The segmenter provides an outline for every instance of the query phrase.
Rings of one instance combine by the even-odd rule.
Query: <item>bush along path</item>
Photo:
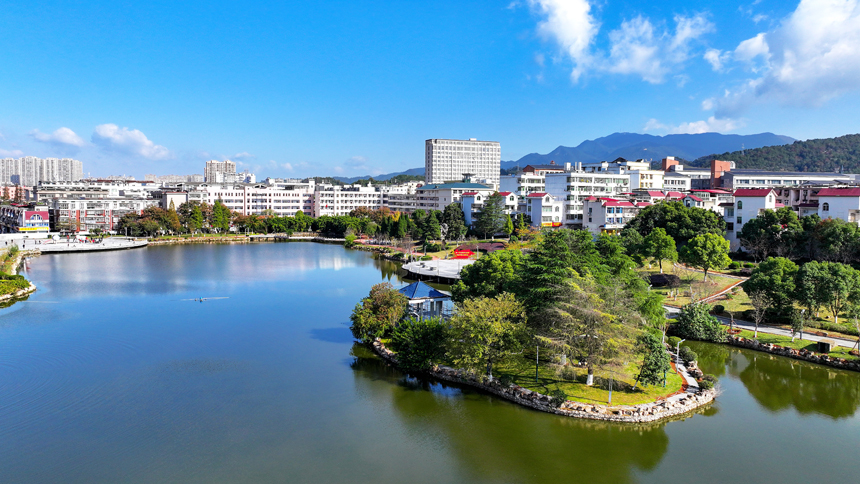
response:
[[[491,381],[486,378],[461,369],[456,369],[444,366],[434,366],[425,372],[435,378],[480,389],[524,406],[537,410],[564,416],[606,421],[632,423],[641,423],[652,422],[687,413],[712,402],[717,394],[715,389],[705,390],[699,387],[694,376],[695,370],[688,370],[680,361],[674,366],[687,383],[681,392],[655,402],[626,406],[613,406],[583,403],[566,400],[560,402],[557,397],[542,394],[514,385],[506,385],[495,379]],[[395,353],[390,350],[377,338],[372,345],[373,351],[386,361],[399,367]]]

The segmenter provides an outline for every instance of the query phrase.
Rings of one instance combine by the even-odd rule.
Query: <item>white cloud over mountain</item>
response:
[[[120,152],[153,160],[161,160],[171,158],[172,154],[166,147],[156,144],[150,140],[140,131],[136,129],[131,130],[126,127],[121,128],[114,124],[103,124],[95,127],[92,137],[93,143],[105,149]]]

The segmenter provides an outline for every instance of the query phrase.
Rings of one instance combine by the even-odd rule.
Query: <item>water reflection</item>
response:
[[[645,426],[622,425],[553,416],[521,407],[489,395],[469,389],[405,375],[378,359],[362,346],[356,345],[352,350],[356,385],[361,392],[379,404],[388,404],[415,434],[438,436],[457,458],[468,481],[493,482],[633,482],[636,472],[653,470],[659,463],[668,449],[669,442],[664,423]],[[373,382],[387,382],[385,392]]]
[[[802,414],[822,414],[836,419],[854,416],[860,404],[860,375],[854,372],[845,371],[761,352],[725,346],[694,342],[693,346],[699,357],[703,371],[739,380],[760,405],[772,412],[778,412],[792,408]]]

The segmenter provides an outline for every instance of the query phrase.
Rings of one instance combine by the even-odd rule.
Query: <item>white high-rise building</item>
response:
[[[215,160],[206,161],[206,165],[204,173],[204,178],[207,183],[222,183],[226,181],[224,175],[231,174],[236,175],[236,163],[229,160],[226,160],[222,162]],[[219,181],[218,173],[222,174]]]
[[[498,188],[500,176],[500,164],[501,158],[500,143],[492,141],[435,139],[428,139],[425,143],[425,181],[429,184],[438,184],[455,181],[460,181],[467,177],[473,182],[486,183]]]
[[[61,159],[53,158],[42,159],[30,156],[26,156],[19,159],[9,158],[0,159],[0,184],[15,184],[32,187],[43,181],[49,182],[62,181],[80,181],[83,177],[82,161],[66,158]]]

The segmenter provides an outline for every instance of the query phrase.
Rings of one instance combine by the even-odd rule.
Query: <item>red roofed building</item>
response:
[[[817,194],[818,200],[818,215],[823,219],[831,218],[844,220],[852,223],[856,223],[860,222],[860,187],[842,187],[840,188],[826,188],[819,190]]]
[[[740,246],[738,235],[742,229],[744,223],[755,218],[761,213],[766,210],[775,210],[777,202],[776,192],[770,188],[765,188],[761,189],[739,189],[735,190],[734,195],[735,202],[733,207],[726,207],[724,213],[724,219],[727,225],[726,234],[726,239],[730,242],[732,250],[737,250]]]

